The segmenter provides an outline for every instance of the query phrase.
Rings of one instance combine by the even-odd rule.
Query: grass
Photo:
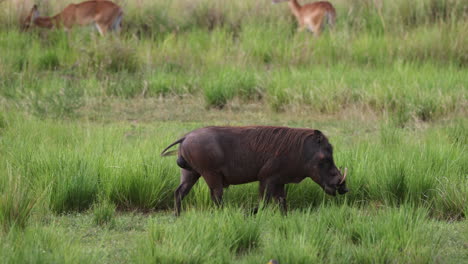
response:
[[[0,247],[0,254],[4,263],[53,263],[57,262],[64,263],[92,263],[93,256],[76,251],[77,245],[60,235],[52,228],[29,228],[22,232],[10,233],[5,237],[1,237],[2,243]]]
[[[2,194],[0,197],[0,221],[3,232],[8,232],[17,228],[21,229],[26,227],[30,218],[33,208],[40,197],[35,197],[33,193],[30,189],[31,188],[27,182],[21,182],[27,180],[19,175],[14,175],[11,167],[7,165],[6,175],[2,175],[1,188],[2,186]]]
[[[19,98],[37,106],[32,111],[44,112],[47,107],[36,102],[51,100],[50,96],[71,87],[77,98],[81,96],[80,104],[72,103],[72,109],[64,109],[67,116],[91,97],[116,97],[127,98],[193,94],[205,97],[205,106],[218,108],[238,99],[266,103],[278,111],[290,108],[292,104],[313,107],[321,113],[335,112],[338,107],[365,105],[377,111],[391,111],[400,116],[396,121],[403,124],[410,115],[425,121],[444,116],[466,104],[466,89],[460,89],[467,82],[465,72],[468,50],[468,40],[463,33],[468,29],[461,1],[420,0],[409,5],[402,1],[387,3],[371,1],[361,1],[351,6],[344,1],[337,1],[339,20],[334,30],[317,39],[305,34],[297,34],[286,5],[260,5],[242,1],[224,6],[200,0],[197,5],[180,0],[171,4],[142,2],[125,5],[127,26],[120,37],[99,38],[85,29],[78,29],[68,35],[60,31],[47,31],[19,32],[12,26],[3,29],[0,38],[0,48],[11,51],[0,59],[0,92],[4,97]],[[20,14],[18,10],[5,17],[9,26]],[[151,16],[138,9],[142,5],[153,11]],[[46,8],[57,10],[64,3],[52,4]],[[188,14],[182,18],[174,11],[178,8]],[[161,12],[169,7],[170,12]]]
[[[467,120],[466,115],[467,96],[468,27],[465,3],[460,0],[333,1],[338,13],[337,25],[318,38],[296,32],[297,26],[286,4],[273,5],[254,1],[226,1],[192,0],[123,2],[116,0],[125,10],[122,34],[100,37],[88,27],[76,28],[70,33],[35,29],[29,32],[18,31],[18,21],[33,3],[0,0],[0,143],[0,258],[6,263],[266,263],[272,258],[284,263],[466,263],[468,196]],[[258,183],[231,186],[225,192],[225,207],[218,209],[212,204],[206,184],[201,179],[183,202],[184,210],[180,218],[173,217],[173,192],[178,185],[180,172],[173,157],[160,158],[160,151],[182,135],[196,128],[209,125],[247,125],[251,124],[317,128],[327,135],[334,147],[334,158],[338,166],[348,168],[350,193],[339,197],[329,197],[311,180],[287,186],[288,215],[282,216],[274,203],[253,216],[249,212],[258,205]],[[67,3],[47,0],[38,7],[43,15],[51,15],[62,10]]]
[[[172,193],[177,186],[179,172],[173,159],[159,157],[160,150],[193,127],[205,125],[202,123],[186,126],[175,123],[155,123],[151,125],[109,125],[104,127],[90,123],[78,126],[73,123],[19,119],[12,122],[3,135],[2,147],[6,161],[35,186],[42,186],[39,192],[47,190],[50,195],[45,206],[59,213],[87,210],[96,200],[98,196],[103,195],[121,209],[137,209],[145,211],[157,208],[172,209]],[[443,218],[463,218],[466,208],[467,187],[465,177],[466,149],[447,133],[457,129],[460,124],[448,125],[449,129],[433,128],[418,132],[394,127],[390,124],[381,124],[380,132],[357,138],[344,134],[336,135],[328,133],[336,149],[335,158],[340,166],[347,166],[354,177],[350,177],[350,184],[356,187],[347,196],[346,202],[352,203],[360,201],[375,202],[391,206],[409,203],[415,205],[431,205],[430,212]],[[301,208],[331,200],[325,197],[320,189],[310,181],[297,185],[291,185],[289,199],[291,206]],[[228,200],[242,206],[246,192],[251,194],[250,200],[255,200],[256,188],[245,187],[243,191],[228,192]],[[206,185],[198,192],[194,195],[206,196]],[[451,205],[445,204],[446,196],[450,197]],[[322,126],[322,130],[327,131],[327,126]],[[198,196],[195,200],[204,200]]]
[[[115,212],[115,208],[116,210],[115,204],[105,200],[95,204],[93,208],[94,219],[94,223],[97,225],[114,225],[115,223],[115,218],[114,220]]]
[[[360,263],[364,262],[383,263],[388,261],[428,263],[440,261],[447,263],[459,263],[464,261],[463,245],[462,241],[466,235],[466,222],[459,222],[448,225],[429,219],[427,210],[406,205],[398,208],[385,208],[381,207],[364,210],[359,206],[331,205],[300,211],[293,210],[287,217],[282,216],[277,210],[267,209],[254,216],[247,215],[241,210],[230,207],[220,210],[211,210],[205,211],[191,210],[178,219],[163,213],[149,217],[137,214],[117,215],[114,227],[98,227],[94,225],[93,216],[76,214],[59,216],[50,216],[48,221],[38,226],[29,227],[21,233],[11,233],[6,237],[1,237],[0,253],[7,264],[28,261],[38,262],[89,263],[176,263],[265,263],[270,259],[276,259],[283,263],[307,263],[311,261],[317,261],[325,263]]]
[[[224,107],[228,101],[237,96],[246,99],[254,97],[257,90],[256,80],[255,75],[247,71],[242,70],[242,71],[234,69],[222,69],[220,70],[214,70],[201,82],[201,86],[204,87],[204,95],[207,106],[212,106],[220,108]]]
[[[90,122],[91,115],[72,120],[42,119],[27,114],[7,111],[3,112],[0,147],[3,165],[13,168],[21,180],[14,188],[3,184],[3,197],[26,204],[34,202],[28,209],[17,209],[23,216],[23,230],[4,231],[2,253],[10,263],[26,260],[72,262],[96,262],[181,263],[231,262],[258,263],[274,258],[284,262],[360,262],[384,263],[388,261],[432,263],[436,260],[455,263],[467,259],[463,254],[467,207],[468,187],[465,174],[467,161],[464,131],[466,119],[440,120],[423,127],[417,122],[409,121],[404,128],[394,125],[393,120],[365,121],[359,111],[356,116],[336,118],[303,119],[308,113],[297,116],[286,113],[265,115],[260,123],[306,127],[319,127],[330,139],[335,148],[335,160],[338,165],[348,167],[350,193],[338,198],[327,197],[312,180],[287,186],[289,215],[281,216],[277,207],[267,208],[254,217],[248,212],[258,204],[257,183],[230,187],[226,192],[225,209],[215,209],[209,198],[209,191],[202,179],[183,203],[185,211],[180,219],[172,217],[172,192],[177,186],[179,173],[173,158],[159,158],[160,150],[187,131],[207,124],[223,124],[232,109],[224,109],[216,114],[218,119],[197,122],[163,121],[123,123],[119,121]],[[231,124],[248,124],[259,117],[238,113],[240,119]],[[29,196],[17,196],[13,190],[19,187]],[[213,113],[201,105],[202,114]],[[6,220],[2,218],[3,226],[12,226]],[[67,232],[68,236],[57,236],[57,232]],[[139,211],[145,215],[134,214],[127,211]],[[63,244],[68,248],[64,251],[59,251]],[[200,115],[194,111],[188,111],[193,115]],[[121,242],[130,240],[132,245]],[[140,218],[137,222],[128,218]]]

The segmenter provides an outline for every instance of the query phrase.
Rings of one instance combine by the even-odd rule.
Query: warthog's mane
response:
[[[313,137],[317,139],[318,143],[328,143],[327,139],[320,131],[311,129],[265,126],[263,127],[245,127],[244,138],[251,149],[256,152],[270,153],[276,156],[283,154],[295,154],[300,156],[303,152],[305,140],[310,137]]]

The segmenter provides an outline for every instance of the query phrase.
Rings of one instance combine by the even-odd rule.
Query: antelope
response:
[[[34,5],[28,15],[23,22],[22,29],[26,30],[33,26],[36,26],[50,29],[64,27],[65,31],[69,31],[74,25],[84,26],[93,23],[101,35],[105,35],[107,31],[120,31],[123,14],[122,8],[116,4],[110,1],[97,1],[93,0],[79,3],[80,4],[70,4],[58,14],[52,17],[43,17],[39,16],[38,6]]]
[[[300,32],[307,28],[310,31],[316,36],[320,35],[326,21],[331,27],[335,24],[336,16],[336,10],[330,2],[326,1],[321,1],[305,4],[301,6],[297,0],[271,0],[275,3],[285,2],[288,1],[289,6],[293,14],[296,18],[299,25],[298,31]]]

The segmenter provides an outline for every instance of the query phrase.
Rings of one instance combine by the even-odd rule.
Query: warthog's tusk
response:
[[[341,184],[345,181],[347,174],[347,168],[345,168],[343,177],[339,184]]]

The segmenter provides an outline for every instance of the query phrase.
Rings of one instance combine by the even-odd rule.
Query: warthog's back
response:
[[[271,167],[271,170],[289,170],[293,173],[300,173],[301,168],[299,163],[303,160],[303,147],[307,138],[314,135],[317,131],[309,129],[298,129],[283,127],[275,127],[253,126],[251,127],[209,127],[203,128],[193,131],[186,135],[185,139],[180,147],[180,154],[194,170],[202,174],[208,171],[217,171],[221,172],[224,178],[225,185],[234,184],[239,184],[258,180],[258,176],[262,169],[266,167]]]

